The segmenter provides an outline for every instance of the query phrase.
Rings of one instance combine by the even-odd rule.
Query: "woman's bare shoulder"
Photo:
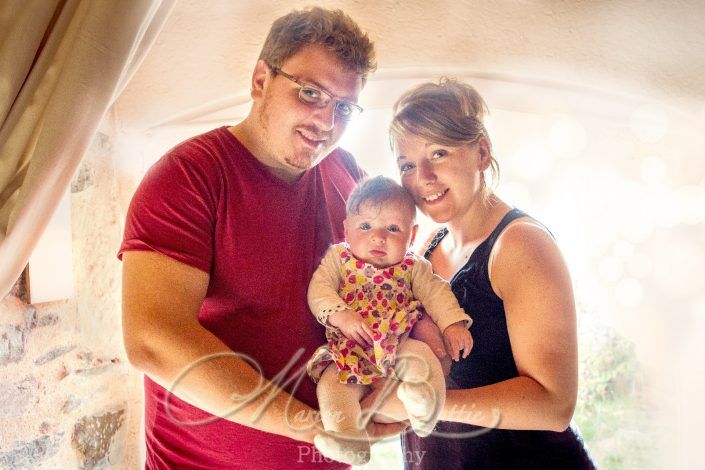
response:
[[[517,287],[516,282],[523,278],[533,283],[552,282],[567,275],[567,269],[561,253],[555,240],[549,231],[541,224],[527,217],[511,222],[499,236],[491,253],[489,263],[489,275],[492,286],[496,293],[503,299],[502,292],[506,287]]]
[[[547,228],[538,222],[528,217],[522,217],[509,223],[499,236],[493,248],[493,254],[503,253],[507,255],[512,254],[522,254],[533,250],[552,249],[557,249],[557,245],[554,238]]]

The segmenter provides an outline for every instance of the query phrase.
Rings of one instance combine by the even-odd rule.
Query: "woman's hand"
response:
[[[462,359],[466,358],[469,354],[474,344],[473,339],[464,322],[460,321],[452,324],[443,331],[443,336],[447,351],[448,351],[454,361],[459,361],[460,357],[460,351],[463,350]]]
[[[340,329],[345,337],[352,340],[365,347],[373,345],[373,336],[374,332],[365,319],[358,313],[349,309],[331,314],[328,320],[331,325]]]

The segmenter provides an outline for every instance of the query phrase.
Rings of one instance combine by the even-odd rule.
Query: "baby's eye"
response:
[[[408,163],[403,163],[399,168],[401,174],[403,174],[408,171],[414,168],[414,167],[412,164]]]
[[[440,149],[438,150],[437,150],[432,153],[431,159],[437,159],[447,155],[447,153],[445,150],[441,149]]]
[[[365,222],[364,222],[359,225],[360,229],[364,231],[367,231],[371,229],[371,225],[369,223]]]
[[[396,233],[400,231],[400,228],[396,225],[391,225],[387,227],[387,229],[389,232]]]

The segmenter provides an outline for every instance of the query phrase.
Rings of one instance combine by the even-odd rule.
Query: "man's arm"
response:
[[[232,352],[223,342],[199,324],[197,316],[207,290],[210,277],[207,273],[158,253],[146,251],[128,251],[123,254],[123,312],[122,317],[124,341],[129,361],[168,391],[182,371],[200,359],[215,354]],[[216,416],[223,416],[236,423],[311,443],[315,432],[313,410],[261,376],[258,371],[242,358],[228,356],[203,362],[186,374],[174,391],[176,396]],[[267,389],[236,412],[229,413],[238,403],[233,396],[249,396],[253,391]],[[270,404],[265,405],[271,391],[273,386],[278,392]],[[261,416],[254,422],[253,417],[263,409]]]

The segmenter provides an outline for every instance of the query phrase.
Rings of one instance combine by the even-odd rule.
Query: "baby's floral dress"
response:
[[[349,308],[365,318],[374,332],[372,346],[364,347],[352,340],[345,338],[338,328],[330,326],[326,328],[327,343],[317,349],[307,364],[307,372],[317,382],[326,367],[333,361],[337,366],[339,382],[344,383],[368,385],[386,377],[393,376],[397,353],[397,348],[401,340],[408,335],[414,324],[422,317],[422,308],[419,301],[414,298],[411,286],[411,275],[415,260],[410,251],[400,263],[384,268],[378,268],[355,258],[347,244],[343,243],[336,246],[340,259],[341,280],[338,292]]]

